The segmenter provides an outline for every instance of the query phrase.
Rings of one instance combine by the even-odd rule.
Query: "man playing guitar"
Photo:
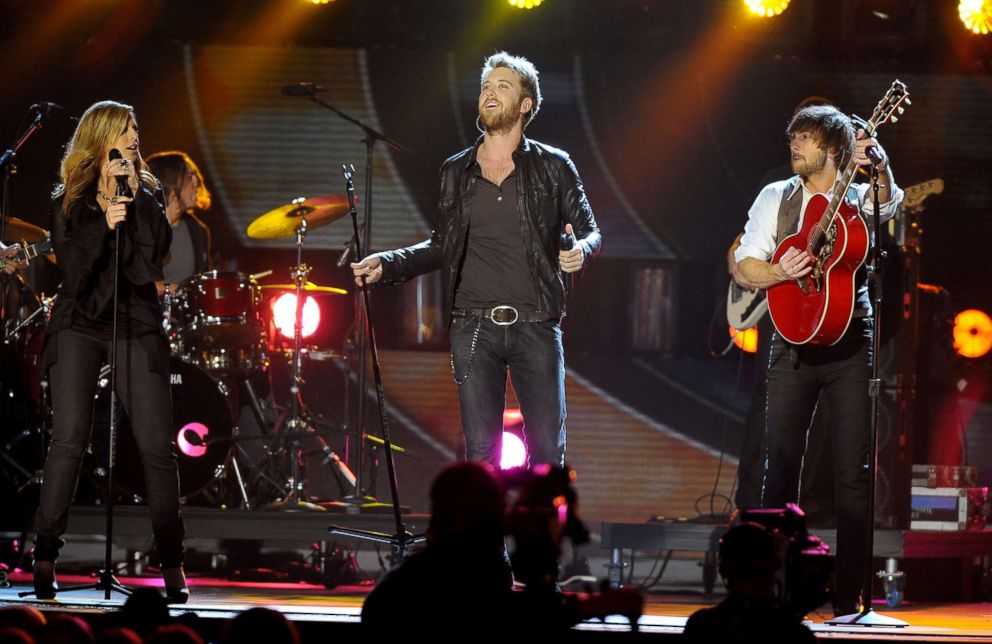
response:
[[[760,503],[765,507],[781,507],[790,502],[797,502],[808,428],[821,391],[832,413],[833,462],[838,534],[838,571],[834,607],[838,615],[855,612],[860,592],[868,523],[866,462],[869,452],[870,418],[869,380],[871,372],[871,306],[868,294],[866,269],[862,266],[856,271],[853,318],[840,339],[830,345],[786,343],[778,329],[772,336],[768,367],[766,401],[766,455]],[[814,259],[810,253],[792,247],[773,264],[776,246],[801,227],[807,204],[816,193],[829,197],[835,189],[846,190],[844,198],[861,206],[863,218],[873,215],[869,184],[843,185],[840,170],[852,159],[860,166],[872,165],[866,150],[870,145],[879,160],[879,198],[883,220],[893,216],[904,194],[895,184],[887,156],[876,140],[855,129],[851,119],[832,106],[809,106],[794,114],[787,131],[794,177],[765,186],[752,205],[745,231],[734,254],[737,264],[737,279],[746,287],[766,289],[808,276],[813,269]]]

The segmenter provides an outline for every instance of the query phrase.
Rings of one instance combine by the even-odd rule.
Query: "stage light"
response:
[[[281,295],[273,300],[272,305],[273,320],[280,333],[286,338],[291,340],[294,336],[294,331],[296,311],[296,294],[289,292]],[[301,334],[303,338],[313,335],[319,327],[320,321],[320,308],[314,297],[307,295],[304,301],[303,309],[302,330]]]
[[[757,327],[753,327],[746,329],[738,330],[730,325],[729,333],[737,347],[748,353],[754,353],[757,351],[758,339],[758,332]]]
[[[503,430],[500,463],[500,468],[504,470],[526,466],[528,457],[523,436],[523,417],[519,408],[506,408],[503,415]]]
[[[764,17],[769,17],[776,16],[784,12],[790,3],[790,0],[743,0],[747,8],[752,14]]]
[[[525,445],[522,439],[519,435],[508,431],[504,431],[502,437],[502,443],[500,463],[500,468],[504,470],[525,466],[527,461],[527,454]]]
[[[335,0],[304,0],[307,2],[311,4],[317,5],[321,5],[328,4],[334,1]]]
[[[958,354],[964,357],[973,358],[982,357],[992,349],[992,318],[981,310],[970,309],[960,312],[956,317],[953,331],[954,347]]]
[[[205,455],[208,447],[206,443],[209,433],[209,429],[201,423],[193,422],[185,425],[180,429],[176,437],[176,444],[181,453],[192,458],[198,458]],[[193,439],[197,444],[195,444],[189,439]]]
[[[531,9],[540,6],[544,0],[508,0],[510,5],[517,8],[526,9]]]
[[[992,29],[992,0],[960,0],[958,8],[960,18],[965,27],[976,34],[987,35]]]

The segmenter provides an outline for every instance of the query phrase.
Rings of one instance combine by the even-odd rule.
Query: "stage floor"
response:
[[[189,581],[192,594],[190,603],[172,608],[175,615],[193,611],[203,618],[226,619],[248,608],[262,606],[279,610],[294,622],[320,622],[353,626],[360,622],[361,606],[369,586],[342,586],[329,591],[321,586],[298,583],[235,582],[203,577],[191,577]],[[810,628],[820,639],[956,642],[992,642],[992,603],[928,604],[905,604],[897,609],[886,609],[883,603],[876,602],[876,610],[909,623],[905,628],[829,626],[822,622],[831,616],[826,612],[810,615]],[[31,589],[30,574],[15,572],[9,577],[13,587],[0,589],[0,605],[29,604],[41,609],[88,613],[115,610],[123,604],[124,598],[118,595],[106,601],[102,592],[84,591],[61,595],[57,600],[45,601],[17,597],[18,592]],[[701,607],[712,605],[719,599],[706,600],[698,596],[648,594],[640,628],[641,634],[675,635],[680,633],[688,616]],[[625,619],[617,618],[606,623],[586,622],[576,628],[588,632],[626,630]],[[163,585],[160,578],[121,577],[121,582],[130,587]],[[93,579],[78,575],[59,575],[61,586],[91,583]]]

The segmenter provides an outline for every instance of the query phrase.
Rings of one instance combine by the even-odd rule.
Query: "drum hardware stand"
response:
[[[378,532],[355,530],[333,525],[328,528],[329,533],[390,545],[393,549],[392,562],[396,564],[402,561],[408,548],[425,539],[424,535],[414,535],[408,531],[403,521],[388,421],[388,415],[386,407],[369,295],[369,287],[363,277],[361,291],[365,314],[363,320],[366,325],[364,331],[367,335],[376,389],[380,426],[390,487],[395,531],[392,535]],[[351,215],[355,236],[356,249],[359,257],[363,257],[361,241],[358,232],[357,213],[353,180],[354,166],[343,166],[343,172],[347,185],[347,193],[351,209]],[[360,389],[358,396],[364,407],[364,392]],[[370,223],[367,216],[366,224]]]
[[[873,572],[875,513],[875,494],[877,467],[880,381],[879,374],[879,359],[881,347],[880,327],[882,311],[882,294],[884,258],[881,248],[880,210],[879,197],[879,171],[877,166],[882,160],[869,151],[873,149],[870,145],[865,152],[872,160],[871,172],[873,196],[872,239],[871,259],[868,268],[871,291],[873,295],[873,329],[872,370],[868,393],[871,405],[868,459],[867,522],[866,538],[867,544],[864,566],[861,610],[855,613],[836,617],[825,622],[832,625],[907,627],[909,623],[873,611],[872,604],[873,581],[876,576]]]

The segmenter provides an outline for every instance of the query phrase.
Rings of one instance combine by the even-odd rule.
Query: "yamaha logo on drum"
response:
[[[170,385],[177,385],[181,386],[183,384],[182,373],[170,373]]]

